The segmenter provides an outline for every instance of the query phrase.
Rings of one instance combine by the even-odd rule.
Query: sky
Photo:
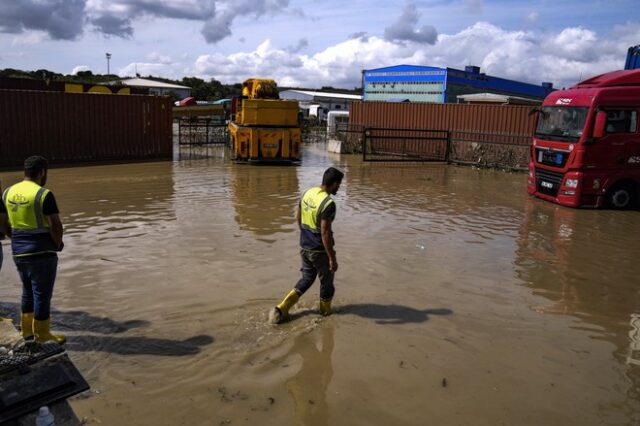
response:
[[[224,83],[236,83],[250,77],[273,77],[280,85],[316,88],[330,86],[351,89],[361,84],[361,70],[404,64],[460,68],[476,64],[486,74],[537,84],[548,80],[558,87],[569,86],[594,75],[623,68],[627,47],[640,44],[640,0],[510,0],[427,0],[423,1],[307,0],[0,0],[0,67],[28,70],[45,69],[66,74],[87,70],[97,73],[107,73],[106,52],[111,53],[110,71],[123,77],[138,74],[180,79],[185,76],[216,79]]]

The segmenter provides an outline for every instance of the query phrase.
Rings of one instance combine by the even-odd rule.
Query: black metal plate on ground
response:
[[[27,343],[18,349],[14,350],[12,356],[6,355],[0,355],[0,376],[8,373],[14,370],[19,370],[27,366],[47,358],[64,352],[64,347],[56,343],[47,343],[43,344],[33,343]]]
[[[66,354],[62,354],[31,365],[26,373],[16,370],[0,377],[0,424],[36,410],[40,407],[72,396],[89,389],[89,385],[75,367]]]

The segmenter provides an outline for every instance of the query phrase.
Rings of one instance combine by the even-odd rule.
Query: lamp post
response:
[[[112,54],[110,53],[106,53],[107,65],[107,75],[110,75],[110,61]]]

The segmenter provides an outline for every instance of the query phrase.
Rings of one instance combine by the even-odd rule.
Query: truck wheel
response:
[[[615,186],[610,190],[607,196],[607,203],[611,208],[620,210],[629,208],[635,205],[635,192],[633,186],[627,183],[623,183]]]

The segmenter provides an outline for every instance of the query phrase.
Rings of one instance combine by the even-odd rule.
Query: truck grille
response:
[[[537,188],[538,192],[552,196],[556,196],[562,182],[563,178],[563,173],[559,172],[555,172],[542,169],[536,168],[536,178]]]

